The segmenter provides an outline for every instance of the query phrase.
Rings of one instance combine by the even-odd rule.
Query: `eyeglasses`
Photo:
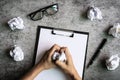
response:
[[[44,15],[53,15],[58,12],[58,4],[57,3],[52,5],[51,5],[38,10],[29,14],[28,16],[29,16],[31,20],[36,21],[42,19]]]

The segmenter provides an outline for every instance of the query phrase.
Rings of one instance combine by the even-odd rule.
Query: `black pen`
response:
[[[94,54],[90,60],[90,61],[87,66],[87,69],[91,64],[92,66],[92,64],[95,60],[99,54],[101,49],[102,49],[105,44],[107,41],[107,39],[103,39],[99,46],[98,47]]]

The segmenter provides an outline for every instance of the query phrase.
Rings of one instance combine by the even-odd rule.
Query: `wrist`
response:
[[[26,74],[21,80],[33,80],[40,72],[44,70],[44,68],[40,65],[39,64],[35,65],[32,69],[33,70],[28,71],[30,72]]]
[[[81,80],[78,74],[74,73],[76,74],[72,74],[70,77],[74,80]]]
[[[45,70],[43,65],[41,64],[37,64],[36,66],[37,68],[40,72],[44,70]]]
[[[75,80],[82,80],[79,75],[77,71],[75,70],[77,69],[75,69],[71,70],[71,73],[69,74],[72,79]]]

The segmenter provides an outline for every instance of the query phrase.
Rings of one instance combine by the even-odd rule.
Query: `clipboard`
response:
[[[89,33],[87,32],[83,32],[70,30],[55,28],[42,26],[38,26],[38,32],[36,40],[35,56],[34,64],[37,64],[38,62],[46,51],[50,49],[54,44],[57,44],[61,46],[68,47],[69,50],[71,54],[73,60],[73,64],[74,64],[76,69],[78,73],[82,78],[82,80],[84,80],[84,74],[85,66],[87,51],[88,41],[89,37]],[[50,70],[45,70],[38,74],[34,80],[71,80],[68,75],[67,75],[60,69],[56,67],[57,68],[48,69]]]

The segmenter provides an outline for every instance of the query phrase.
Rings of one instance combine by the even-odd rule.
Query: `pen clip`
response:
[[[52,32],[50,32],[54,35],[57,35],[69,37],[74,37],[74,32],[72,31],[62,30],[52,29]]]

